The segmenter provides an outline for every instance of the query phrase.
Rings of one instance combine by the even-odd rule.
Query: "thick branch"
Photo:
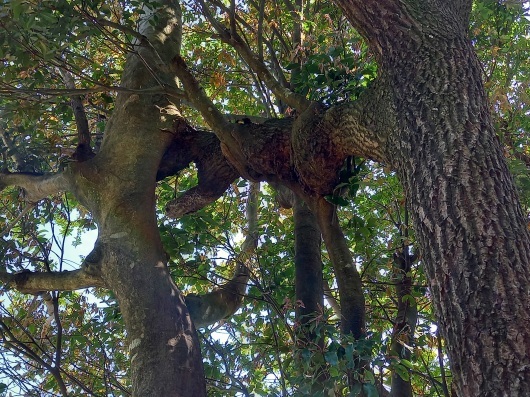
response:
[[[157,178],[159,180],[167,176],[175,174],[181,170],[187,168],[191,162],[195,162],[198,172],[198,185],[169,203],[166,208],[167,215],[174,218],[196,211],[216,200],[224,193],[229,186],[239,175],[222,154],[219,139],[211,132],[196,130],[183,121],[177,123],[171,144],[164,155],[158,171]]]
[[[338,182],[339,172],[348,156],[354,155],[386,162],[386,138],[392,124],[394,115],[382,84],[375,83],[355,103],[338,105],[326,110],[317,106],[311,107],[297,119],[273,119],[257,124],[245,119],[241,123],[231,124],[232,131],[228,134],[233,144],[229,150],[222,150],[220,141],[212,134],[195,130],[183,121],[175,129],[174,140],[162,160],[157,179],[172,175],[187,167],[191,161],[196,162],[199,172],[199,185],[168,205],[168,214],[174,218],[199,209],[220,197],[229,184],[239,175],[249,179],[285,185],[295,190],[302,190],[313,195],[330,195]],[[377,109],[378,118],[367,116],[369,110]],[[237,157],[232,155],[239,150]]]
[[[46,291],[69,291],[93,287],[105,287],[103,280],[99,276],[89,273],[83,269],[80,269],[72,271],[52,272],[38,272],[26,271],[15,273],[0,272],[0,280],[4,283],[7,288],[15,289],[23,293],[34,294]]]
[[[27,270],[16,273],[0,272],[0,281],[4,283],[6,288],[15,289],[23,293],[34,294],[46,291],[70,291],[93,287],[106,287],[100,273],[102,256],[102,248],[99,242],[96,242],[94,248],[85,259],[80,269],[72,271],[50,272],[35,272]]]
[[[0,173],[0,190],[8,186],[17,186],[24,189],[27,201],[36,202],[47,197],[69,189],[70,187],[70,181],[65,173],[50,174],[38,175],[40,174],[18,173]]]
[[[324,241],[333,266],[339,290],[340,303],[341,309],[341,331],[346,334],[352,334],[357,340],[365,335],[365,305],[364,294],[360,275],[356,268],[347,242],[337,219],[335,207],[322,198],[312,202],[311,205],[313,211],[317,217]]]

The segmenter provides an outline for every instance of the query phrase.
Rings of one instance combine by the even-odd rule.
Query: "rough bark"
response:
[[[340,1],[348,17],[364,34],[378,57],[382,73],[389,81],[397,117],[397,130],[389,140],[389,156],[405,187],[439,319],[451,360],[455,387],[459,396],[530,396],[530,315],[526,308],[530,306],[529,235],[513,183],[492,125],[487,100],[481,80],[481,68],[466,34],[469,2],[403,1],[388,1]]]

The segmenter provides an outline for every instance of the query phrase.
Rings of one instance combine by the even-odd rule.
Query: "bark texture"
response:
[[[481,68],[467,37],[468,13],[471,2],[403,1],[387,1],[340,1],[342,6],[351,21],[363,32],[379,59],[382,77],[388,81],[396,112],[397,130],[388,140],[389,157],[405,187],[443,334],[447,342],[454,376],[455,388],[459,396],[530,396],[530,316],[527,309],[530,305],[529,236],[513,183],[491,123],[487,100],[481,80]]]

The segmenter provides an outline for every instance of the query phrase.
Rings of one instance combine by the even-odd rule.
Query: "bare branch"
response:
[[[4,172],[0,174],[0,190],[8,186],[17,186],[23,188],[25,192],[25,198],[30,202],[34,203],[49,196],[69,189],[70,185],[69,179],[64,172],[55,174],[48,174],[12,173]]]
[[[185,92],[175,87],[165,86],[157,86],[144,89],[134,89],[116,86],[99,86],[90,88],[76,89],[71,89],[29,88],[16,87],[0,81],[0,96],[7,96],[18,95],[23,96],[27,99],[34,97],[35,100],[43,100],[42,96],[77,96],[90,93],[109,92],[117,92],[143,94],[166,94],[172,97],[183,99],[187,99],[187,96]]]

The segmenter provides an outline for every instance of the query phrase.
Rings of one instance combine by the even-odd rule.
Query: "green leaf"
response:
[[[373,383],[375,382],[375,378],[373,373],[370,371],[365,371],[363,376],[365,381],[368,382]]]
[[[410,369],[414,369],[414,367],[412,363],[408,360],[404,359],[401,359],[400,361],[400,365],[401,364]]]
[[[359,396],[362,390],[363,389],[361,384],[359,383],[355,383],[352,387],[349,394],[349,397],[354,397]]]
[[[400,378],[406,381],[409,381],[410,379],[410,375],[406,367],[405,367],[402,365],[398,364],[394,366],[395,373],[396,372],[400,377]]]
[[[337,367],[333,366],[328,369],[328,371],[331,377],[335,378],[340,376],[341,373]]]
[[[379,397],[379,393],[377,389],[374,384],[369,383],[365,383],[362,388],[364,393],[366,397]]]
[[[19,19],[23,11],[23,5],[21,0],[12,0],[11,3],[11,7],[13,14],[14,19]]]
[[[326,362],[333,366],[335,366],[338,364],[338,360],[337,351],[335,350],[333,351],[327,351],[324,355]]]

